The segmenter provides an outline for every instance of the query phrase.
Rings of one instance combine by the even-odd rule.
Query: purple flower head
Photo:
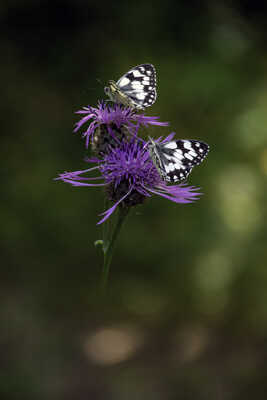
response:
[[[77,111],[77,114],[85,115],[76,123],[74,132],[77,132],[82,126],[88,122],[89,124],[86,130],[81,135],[86,138],[86,147],[88,147],[90,139],[93,144],[94,134],[100,130],[106,130],[114,139],[114,130],[119,131],[122,127],[126,126],[129,133],[136,134],[140,126],[142,125],[146,127],[150,125],[167,126],[168,122],[158,122],[159,117],[147,116],[138,113],[132,109],[118,104],[113,104],[109,105],[104,102],[99,102],[97,107],[93,107],[89,106],[85,107],[81,110]]]
[[[68,172],[61,174],[58,179],[76,186],[105,186],[107,190],[107,194],[109,198],[113,203],[112,207],[103,213],[103,217],[97,224],[101,224],[113,213],[117,206],[124,207],[130,207],[142,203],[145,199],[153,194],[159,195],[176,203],[189,203],[197,199],[200,194],[195,187],[189,186],[182,184],[169,186],[162,179],[152,161],[149,154],[148,147],[148,142],[141,141],[136,135],[129,138],[125,138],[115,146],[110,145],[100,158],[88,159],[87,162],[97,164],[93,167],[82,171]],[[94,170],[98,170],[101,174],[96,177],[89,177],[84,175]],[[163,142],[171,140],[174,134],[170,134]],[[101,183],[91,183],[100,179]]]

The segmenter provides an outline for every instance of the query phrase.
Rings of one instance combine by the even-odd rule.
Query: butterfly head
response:
[[[105,94],[110,97],[111,100],[113,100],[114,95],[117,91],[118,90],[115,81],[111,80],[108,81],[108,87],[107,85],[104,89]]]
[[[148,147],[152,147],[150,146],[154,147],[156,144],[156,143],[149,135],[148,140],[149,140],[148,143]]]
[[[151,154],[156,147],[156,142],[150,137],[148,137],[148,141],[145,146],[148,150],[150,154]]]

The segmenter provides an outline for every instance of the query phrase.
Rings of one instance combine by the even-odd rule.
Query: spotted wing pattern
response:
[[[162,144],[158,144],[152,141],[149,148],[151,156],[163,179],[168,182],[177,182],[186,179],[192,170],[193,167],[200,164],[208,154],[209,147],[205,142],[194,140],[177,140]]]
[[[119,90],[130,99],[130,101],[136,108],[143,109],[152,105],[155,101],[157,96],[156,89],[156,72],[154,66],[151,64],[141,64],[141,65],[134,67],[119,79],[116,84]]]

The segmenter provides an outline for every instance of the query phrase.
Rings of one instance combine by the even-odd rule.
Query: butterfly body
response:
[[[116,82],[111,80],[105,89],[105,93],[109,96],[110,100],[116,103],[132,108],[132,109],[143,110],[147,107],[151,106],[155,101],[157,96],[156,89],[156,74],[154,66],[151,64],[142,64],[133,68],[124,75]]]
[[[109,86],[105,90],[108,95],[112,101],[118,104],[121,104],[127,107],[138,108],[138,104],[137,107],[130,98],[122,91],[121,91],[119,87],[115,81],[110,80],[108,83]]]
[[[203,142],[195,140],[182,140],[172,141],[165,143],[157,143],[150,138],[149,139],[150,141],[148,147],[151,158],[155,166],[164,180],[172,183],[181,181],[187,178],[194,166],[199,165],[204,159],[206,157],[209,150],[209,146]]]

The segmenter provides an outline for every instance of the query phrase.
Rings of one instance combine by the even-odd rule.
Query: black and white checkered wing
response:
[[[142,64],[133,68],[120,78],[116,84],[121,92],[122,91],[131,101],[136,108],[143,109],[152,105],[155,101],[157,96],[156,89],[156,72],[154,66],[151,64]]]
[[[186,179],[190,173],[193,167],[200,164],[204,159],[207,155],[209,150],[209,146],[205,143],[200,141],[194,140],[179,140],[175,141],[171,141],[165,144],[157,145],[157,151],[159,160],[158,167],[162,175],[163,179],[169,182],[177,182]]]

